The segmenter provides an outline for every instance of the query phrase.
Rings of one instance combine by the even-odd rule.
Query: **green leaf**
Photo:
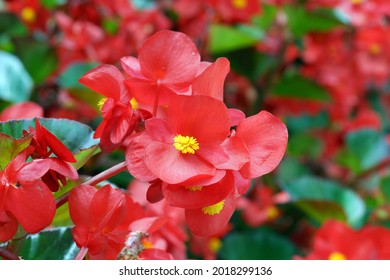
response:
[[[13,158],[27,147],[28,147],[30,143],[32,138],[30,137],[24,137],[20,139],[15,139],[9,136],[2,133],[0,133],[0,149],[1,153],[0,160],[0,166],[1,170],[5,170],[4,169]]]
[[[272,95],[282,97],[289,97],[301,99],[323,101],[329,101],[330,99],[328,92],[314,81],[296,73],[286,72],[276,84],[271,88]]]
[[[67,227],[57,228],[43,231],[37,234],[29,235],[26,239],[23,245],[21,252],[21,258],[29,260],[69,260],[74,259],[78,251],[77,245],[73,242],[73,238],[71,232],[71,228]]]
[[[252,17],[252,22],[258,27],[262,30],[268,30],[272,25],[278,12],[278,8],[276,6],[268,5],[263,5],[261,15],[256,16]]]
[[[283,183],[290,182],[295,179],[299,178],[306,175],[309,175],[310,173],[309,169],[295,158],[291,157],[285,156],[279,166],[277,170],[278,174],[277,178]]]
[[[335,12],[331,9],[318,9],[309,11],[303,7],[289,6],[285,6],[285,11],[287,15],[288,19],[288,26],[291,32],[294,36],[299,37],[306,34],[310,32],[328,32],[337,27],[343,24],[343,23]]]
[[[290,195],[293,202],[310,216],[320,222],[322,222],[327,219],[337,219],[346,220],[351,226],[359,226],[365,213],[365,206],[363,201],[356,193],[344,186],[336,182],[314,177],[304,177],[285,184],[284,188]]]
[[[292,258],[296,251],[294,245],[286,238],[266,228],[260,228],[255,231],[241,232],[234,232],[230,234],[223,240],[223,244],[219,254],[219,258],[226,260],[288,260]]]
[[[380,184],[380,189],[385,198],[387,202],[390,202],[390,176],[386,176],[388,177],[383,178]]]
[[[292,155],[292,156],[309,158],[314,159],[318,158],[320,155],[322,151],[322,144],[321,140],[315,137],[302,133],[303,134],[298,134],[292,135],[289,139],[287,150],[288,154]]]
[[[38,84],[46,80],[47,77],[57,68],[58,62],[57,55],[55,49],[50,46],[47,41],[37,41],[30,38],[24,38],[16,40],[16,52],[25,66],[27,70],[30,74],[34,81],[34,82]],[[25,47],[28,46],[28,48]]]
[[[285,120],[286,125],[291,132],[296,133],[304,133],[308,131],[308,130],[317,129],[326,129],[329,124],[330,123],[328,114],[324,112],[322,112],[317,115],[313,115],[301,114],[298,116],[287,116]]]
[[[16,14],[12,13],[4,12],[0,12],[0,34],[5,33],[3,34],[7,34],[11,36],[23,36],[27,34],[27,29],[24,24],[20,21]]]
[[[57,7],[58,6],[66,4],[66,0],[40,0],[41,4],[47,8],[49,9],[53,9]]]
[[[51,132],[75,155],[77,162],[74,164],[75,168],[80,168],[92,156],[99,152],[98,145],[99,141],[93,138],[94,131],[89,127],[79,122],[66,119],[54,119],[40,118],[40,123]],[[22,138],[22,130],[28,130],[29,126],[35,128],[35,119],[25,119],[21,120],[14,120],[6,122],[0,122],[0,132],[15,138]]]
[[[78,80],[88,71],[92,69],[98,65],[97,63],[91,63],[93,62],[87,63],[82,62],[80,63],[76,63],[72,64],[61,73],[58,79],[58,81],[59,85],[63,88],[70,89],[86,89],[86,87],[79,83]]]
[[[213,24],[210,28],[210,35],[209,48],[212,53],[216,53],[227,52],[254,46],[257,42],[259,40],[258,35],[254,36],[252,32],[233,27],[227,25]]]
[[[0,92],[0,99],[14,103],[21,102],[28,100],[33,86],[33,83],[31,78],[21,62],[18,57],[8,53],[0,51]]]

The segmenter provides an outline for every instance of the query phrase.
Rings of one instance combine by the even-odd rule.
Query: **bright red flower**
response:
[[[344,259],[353,260],[386,259],[390,259],[390,250],[388,249],[390,245],[390,231],[383,227],[367,225],[361,229],[356,231],[350,228],[344,223],[337,221],[327,221],[318,231],[314,236],[313,245],[313,251],[304,258],[309,259],[313,259],[346,260]]]
[[[215,165],[226,162],[229,158],[220,144],[227,138],[230,132],[230,122],[228,110],[223,102],[207,96],[176,96],[168,106],[166,119],[153,118],[145,121],[146,133],[149,137],[149,143],[145,145],[144,154],[144,163],[150,172],[163,181],[170,184],[178,184],[193,179],[200,179],[209,178],[215,175],[216,169]],[[131,143],[127,151],[127,159],[129,166],[129,171],[132,172],[132,160],[129,160],[133,151]]]
[[[260,1],[248,0],[209,0],[210,3],[222,17],[224,21],[229,22],[250,22],[251,17],[261,12],[261,8]]]
[[[130,57],[126,57],[122,58],[122,66],[129,77],[126,81],[126,84],[139,102],[149,104],[154,104],[156,98],[160,104],[167,104],[171,96],[177,93],[180,94],[188,93],[189,87],[195,78],[201,66],[199,53],[194,43],[186,35],[182,33],[165,30],[161,31],[150,37],[145,41],[139,51],[138,58]]]
[[[91,89],[102,94],[107,98],[102,99],[101,104],[101,109],[103,117],[103,120],[95,132],[94,138],[100,138],[102,151],[108,152],[120,146],[127,136],[131,134],[140,120],[141,120],[144,113],[139,110],[134,110],[131,101],[131,96],[123,83],[124,79],[122,74],[115,66],[109,65],[102,65],[91,70],[81,77],[79,82]]]
[[[13,159],[3,171],[0,171],[0,241],[4,242],[12,238],[17,231],[18,223],[22,226],[25,231],[29,233],[36,233],[40,231],[50,224],[54,216],[56,210],[56,206],[54,198],[51,192],[41,178],[50,168],[50,162],[44,159],[25,162],[29,155],[28,150],[24,150]]]
[[[125,194],[118,189],[115,189],[108,185],[106,185],[98,190],[91,186],[81,185],[71,190],[69,197],[69,209],[71,218],[75,225],[72,231],[74,239],[78,247],[88,248],[88,255],[90,259],[116,259],[122,249],[127,238],[130,233],[130,225],[134,221],[144,217],[144,212],[140,205],[133,202],[130,196]]]
[[[46,31],[46,24],[50,17],[49,11],[45,9],[45,7],[41,4],[39,0],[8,0],[6,4],[8,10],[17,14],[20,18],[26,25],[29,29],[33,30],[37,29],[42,31]]]
[[[28,101],[26,102],[18,103],[10,106],[3,110],[0,115],[0,121],[4,121],[20,119],[26,118],[43,117],[43,108],[39,105],[33,102]]]

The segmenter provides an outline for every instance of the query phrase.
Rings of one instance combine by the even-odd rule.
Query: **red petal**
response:
[[[74,188],[70,191],[69,198],[69,211],[71,218],[73,222],[76,226],[82,225],[87,226],[90,224],[90,216],[89,212],[91,202],[97,190],[95,187],[86,185],[81,185]]]
[[[15,217],[11,214],[6,212],[7,211],[2,211],[0,214],[0,242],[5,242],[9,240],[14,236],[16,232],[18,227],[18,223]]]
[[[211,143],[218,144],[223,142],[228,136],[230,132],[230,120],[226,106],[224,103],[211,97],[198,95],[200,96],[177,96],[171,100],[167,112],[167,121],[172,130],[181,135],[195,137],[199,143]],[[202,149],[201,144],[199,149]]]
[[[47,144],[57,157],[63,160],[70,162],[76,162],[76,159],[75,159],[73,154],[72,153],[57,137],[44,127],[42,125],[42,128],[43,136]]]
[[[245,119],[245,114],[241,111],[237,109],[231,108],[229,108],[228,111],[229,111],[229,115],[231,120],[230,126],[233,127],[238,125],[241,121]]]
[[[0,121],[4,121],[22,119],[26,118],[27,119],[37,117],[43,117],[43,108],[39,105],[33,102],[27,101],[28,102],[24,102],[16,104],[15,104],[4,109],[0,115]]]
[[[142,260],[171,260],[173,259],[172,255],[160,249],[146,249],[139,254],[139,258]]]
[[[128,116],[122,116],[118,118],[113,118],[109,121],[108,126],[110,129],[110,141],[114,144],[119,144],[124,138],[128,132],[130,127],[130,120],[126,117]]]
[[[49,162],[50,166],[49,169],[53,170],[64,176],[73,180],[75,180],[79,178],[77,170],[69,163],[60,159],[54,158],[46,158],[48,159],[44,159],[44,160]]]
[[[152,140],[151,137],[146,134],[141,134],[141,135],[133,139],[126,151],[126,159],[127,167],[132,176],[141,181],[146,181],[146,182],[155,180],[157,178],[156,175],[151,172],[146,165],[144,161],[145,155],[145,151],[146,147],[150,144]]]
[[[188,86],[195,77],[200,60],[200,55],[195,45],[188,36],[182,33],[165,30],[157,33],[146,40],[141,48],[140,48],[138,56],[143,76],[156,81],[160,80],[165,84],[170,84],[187,83]]]
[[[196,209],[210,205],[215,204],[223,200],[233,191],[234,187],[234,178],[232,174],[228,173],[221,181],[211,185],[206,186],[202,186],[202,190],[196,190],[194,191],[189,189],[184,186],[172,186],[168,185],[163,187],[164,196],[170,205],[177,207],[188,209]]]
[[[222,147],[225,149],[225,153],[229,156],[229,160],[224,162],[224,163],[216,165],[216,168],[220,169],[239,170],[241,169],[244,164],[248,162],[250,158],[249,153],[247,149],[245,144],[240,137],[237,137],[233,136],[228,138],[222,143]]]
[[[108,98],[112,98],[117,101],[121,98],[121,93],[124,92],[122,84],[124,78],[120,71],[116,67],[112,65],[101,65],[89,71],[80,78],[79,82],[92,90],[104,95]]]
[[[146,194],[147,200],[151,203],[156,203],[160,201],[164,198],[162,191],[161,181],[156,182],[158,183],[152,183],[149,187]]]
[[[199,179],[210,177],[215,174],[215,168],[195,155],[189,154],[182,154],[180,151],[176,150],[172,144],[167,144],[159,142],[153,142],[146,147],[145,156],[145,163],[150,171],[163,181],[172,184],[177,184],[192,178]]]
[[[145,123],[146,133],[150,136],[155,140],[166,143],[173,143],[173,138],[176,136],[168,125],[166,121],[162,119],[157,118],[153,118],[145,121]]]
[[[40,231],[50,224],[54,217],[56,209],[56,204],[53,195],[46,185],[41,181],[36,181],[34,182],[24,183],[18,188],[10,187],[7,197],[6,205],[5,207],[13,214],[24,229],[29,233],[35,233]]]
[[[288,133],[285,124],[271,114],[265,111],[261,111],[261,112],[244,120],[237,126],[236,137],[240,137],[246,145],[250,155],[250,162],[246,163],[240,171],[244,178],[253,178],[261,176],[272,171],[280,162],[285,152],[288,138]]]
[[[32,161],[25,164],[18,172],[15,177],[17,181],[24,182],[33,181],[41,178],[50,168],[50,162],[45,159],[37,159]]]
[[[203,159],[211,164],[215,166],[219,164],[223,164],[229,160],[229,156],[221,145],[217,145],[209,144],[210,145],[204,144],[206,145],[202,145],[202,148],[196,151],[196,154]]]
[[[235,200],[234,195],[231,195],[226,198],[224,202],[224,206],[222,210],[219,214],[212,215],[204,214],[202,209],[195,209],[185,210],[185,216],[186,222],[189,228],[194,235],[205,236],[209,236],[214,235],[222,231],[229,221],[235,209]]]
[[[143,74],[142,76],[141,71],[139,60],[137,58],[129,56],[125,57],[122,57],[121,60],[121,64],[123,69],[126,73],[132,77],[143,78]]]
[[[150,234],[161,228],[163,226],[168,222],[168,218],[164,217],[149,217],[141,219],[135,221],[131,224],[130,229],[132,232],[137,231],[139,231]]]
[[[216,61],[204,70],[202,74],[197,77],[192,86],[194,95],[205,95],[210,96],[219,100],[223,102],[224,82],[227,75],[230,70],[230,63],[228,59],[223,57],[216,60]]]

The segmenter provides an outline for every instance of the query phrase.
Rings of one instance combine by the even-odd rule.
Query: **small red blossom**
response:
[[[125,194],[118,189],[115,189],[108,185],[106,185],[98,190],[92,186],[82,185],[71,190],[69,198],[69,207],[70,215],[75,226],[72,230],[74,239],[78,247],[83,248],[88,248],[88,255],[90,259],[116,259],[118,255],[124,246],[126,240],[131,231],[130,228],[131,223],[143,217],[144,213],[140,205],[133,202],[130,196]]]
[[[50,162],[44,159],[41,159],[25,162],[29,155],[29,151],[25,150],[14,158],[0,174],[0,241],[4,242],[12,238],[17,230],[19,223],[27,233],[36,233],[42,230],[51,223],[56,210],[56,206],[54,198],[51,192],[41,178],[50,168]]]
[[[327,221],[316,233],[313,240],[312,251],[304,259],[347,260],[361,260],[384,259],[390,259],[390,252],[388,248],[390,248],[390,231],[384,227],[365,225],[362,229],[358,230],[351,229],[344,223],[337,221]]]

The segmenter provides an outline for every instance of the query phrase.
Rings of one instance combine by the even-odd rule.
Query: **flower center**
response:
[[[21,18],[25,21],[30,23],[34,22],[36,18],[36,14],[34,10],[30,7],[26,7],[22,9],[21,14]]]
[[[190,153],[191,154],[195,154],[195,151],[199,149],[199,143],[198,143],[196,138],[189,136],[183,136],[179,134],[180,135],[175,136],[173,140],[174,140],[174,144],[173,145],[177,150],[182,152],[184,154]]]
[[[371,44],[369,48],[369,52],[373,55],[377,55],[381,53],[381,49],[382,50],[380,45],[376,43],[372,43],[374,44]]]
[[[347,259],[345,255],[339,252],[333,252],[333,253],[329,255],[328,259],[331,260],[345,260]]]
[[[363,2],[363,0],[350,0],[351,3],[355,5],[362,4]]]
[[[131,106],[133,110],[137,110],[139,109],[139,105],[138,101],[134,98],[133,97],[130,101]]]
[[[193,191],[193,192],[202,190],[203,187],[201,186],[189,186],[184,188],[187,190],[192,191]]]
[[[218,214],[223,210],[224,206],[224,200],[221,201],[221,202],[214,204],[210,206],[204,207],[203,206],[202,211],[204,214],[213,215]]]
[[[248,3],[247,4],[247,0],[232,0],[231,2],[234,8],[239,9],[244,9],[246,8]]]
[[[273,220],[273,219],[277,218],[278,214],[279,214],[278,210],[275,206],[271,206],[266,209],[266,215],[269,220]]]
[[[98,103],[97,105],[100,111],[102,110],[102,108],[107,100],[107,98],[102,98]]]
[[[208,242],[208,246],[211,251],[216,253],[217,252],[219,251],[222,246],[222,241],[218,238],[216,237],[212,237]]]

